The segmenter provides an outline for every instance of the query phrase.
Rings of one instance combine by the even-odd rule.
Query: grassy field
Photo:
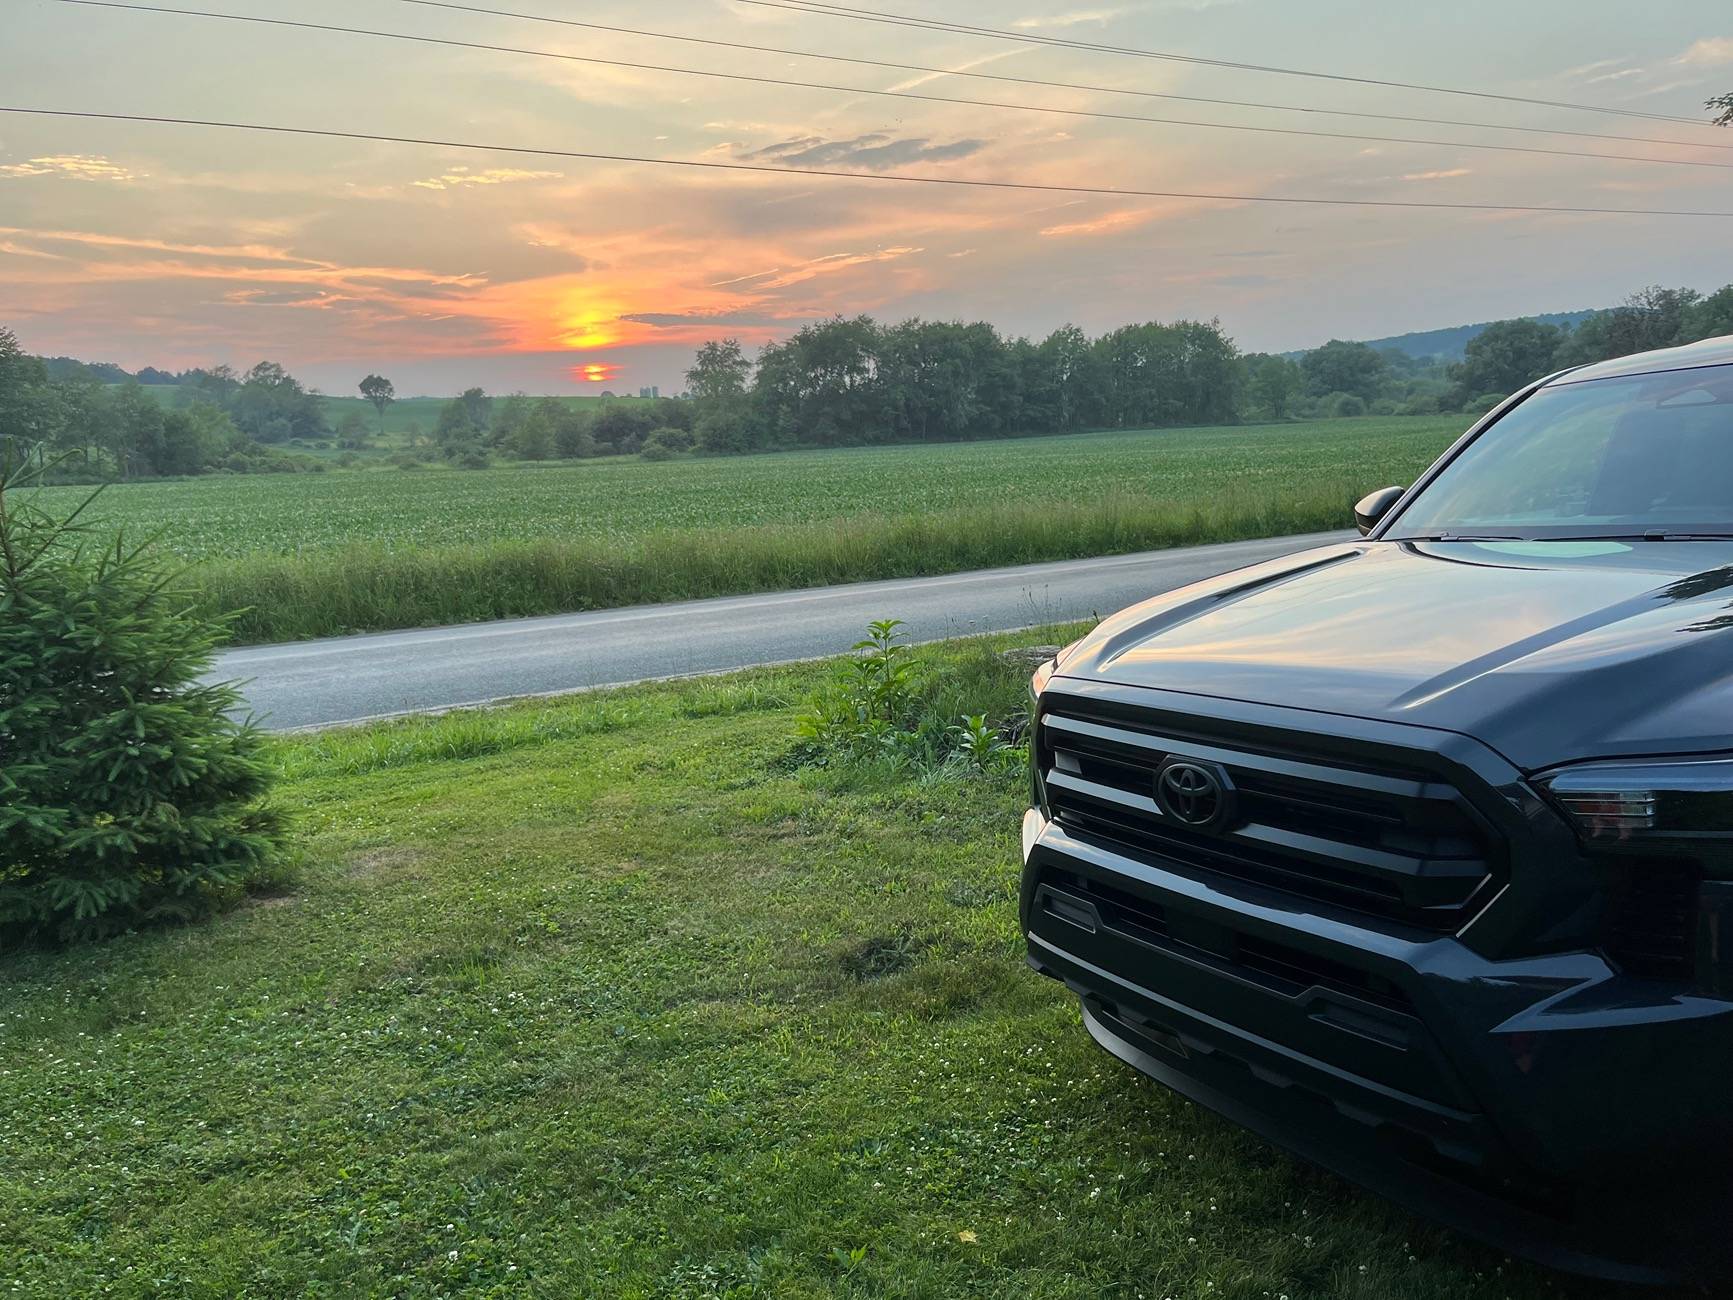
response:
[[[1346,526],[1351,502],[1369,488],[1407,481],[1459,433],[1463,416],[1326,421],[1278,426],[1174,430],[648,463],[624,460],[507,466],[481,471],[383,469],[318,475],[226,477],[116,486],[103,496],[92,517],[163,536],[165,545],[198,564],[193,577],[214,610],[247,610],[236,627],[240,640],[264,641],[916,574]],[[70,504],[78,490],[56,488],[51,495]]]
[[[39,1297],[496,1296],[650,1298],[950,1297],[1495,1300],[1616,1294],[1512,1265],[1305,1167],[1122,1068],[1088,1042],[1070,997],[1024,968],[1014,915],[1020,778],[860,775],[790,762],[795,707],[821,671],[808,666],[285,741],[277,751],[303,854],[300,887],[193,929],[128,936],[99,948],[0,957],[0,1146],[0,1294]],[[1009,697],[1020,687],[979,644],[921,655]]]

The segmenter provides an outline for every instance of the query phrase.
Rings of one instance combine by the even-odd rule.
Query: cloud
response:
[[[1113,233],[1143,225],[1157,214],[1151,209],[1134,209],[1116,211],[1091,220],[1047,226],[1039,231],[1040,236],[1061,238]]]
[[[959,73],[970,72],[1004,59],[1019,56],[1038,46],[1021,44],[1010,48],[994,51],[941,72],[925,73],[893,84],[887,89],[897,92],[905,92]]]
[[[924,162],[950,161],[972,155],[986,147],[986,140],[964,139],[945,144],[934,144],[924,137],[897,138],[881,133],[870,133],[848,139],[830,140],[816,136],[795,138],[753,150],[736,149],[734,156],[743,161],[774,162],[790,166],[855,167],[875,171]]]
[[[140,179],[142,175],[98,155],[72,154],[37,157],[21,163],[0,165],[0,178],[25,178],[51,176],[82,180],[124,183]]]
[[[766,312],[721,310],[711,311],[630,313],[622,316],[620,320],[662,328],[682,327],[692,325],[725,326],[776,326],[784,323],[785,317]]]
[[[480,187],[522,182],[561,179],[564,174],[558,172],[500,168],[475,171],[460,165],[440,176],[414,181],[413,186],[437,191],[467,187]]]
[[[919,247],[893,247],[868,252],[831,254],[816,258],[785,271],[776,274],[775,278],[763,281],[754,287],[765,290],[789,287],[822,275],[831,274],[862,265],[896,260],[923,252]]]
[[[1010,25],[1015,29],[1030,31],[1064,29],[1085,25],[1103,25],[1119,18],[1154,10],[1199,12],[1225,5],[1238,3],[1238,0],[1145,0],[1145,2],[1109,7],[1083,9],[1050,15],[1036,15],[1016,20]]]
[[[1456,178],[1472,174],[1472,169],[1466,168],[1449,169],[1426,171],[1405,174],[1400,178],[1404,181],[1415,182],[1423,182]]]
[[[1698,40],[1674,61],[1679,64],[1712,66],[1733,63],[1733,37],[1706,37]]]
[[[1023,30],[1063,29],[1086,24],[1102,24],[1135,11],[1135,7],[1116,7],[1073,11],[1054,15],[1040,15],[1019,19],[1012,23],[1012,27]]]

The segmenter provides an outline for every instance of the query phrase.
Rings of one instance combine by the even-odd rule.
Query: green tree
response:
[[[1034,375],[1025,380],[1025,402],[1032,407],[1050,412],[1040,428],[1072,431],[1102,420],[1102,402],[1106,384],[1100,357],[1083,331],[1074,325],[1067,324],[1056,330],[1038,345]]]
[[[493,404],[487,440],[490,446],[511,449],[515,448],[534,411],[534,404],[527,394],[516,392]]]
[[[1565,336],[1556,326],[1527,319],[1514,319],[1492,323],[1467,343],[1463,362],[1452,368],[1450,376],[1456,387],[1456,401],[1459,405],[1481,394],[1513,392],[1559,368],[1557,361]]]
[[[1688,342],[1733,334],[1733,283],[1704,298],[1690,309],[1684,327],[1684,337],[1679,341]]]
[[[164,413],[157,459],[153,470],[160,475],[197,475],[210,469],[244,440],[226,414],[208,403],[200,403],[189,407]]]
[[[1095,347],[1105,366],[1105,384],[1108,422],[1119,427],[1222,422],[1236,418],[1242,370],[1235,347],[1216,323],[1182,321],[1167,325],[1151,322],[1121,327],[1098,340]]]
[[[736,338],[708,341],[698,350],[693,365],[686,371],[686,380],[691,396],[698,401],[724,401],[738,398],[746,393],[753,366]]]
[[[602,451],[613,454],[635,454],[641,449],[645,436],[657,423],[654,414],[638,404],[616,401],[605,406],[595,419],[591,427],[595,442]]]
[[[266,804],[270,773],[257,731],[231,716],[241,701],[234,687],[201,682],[225,629],[198,617],[149,549],[99,542],[75,520],[49,516],[27,491],[42,468],[0,464],[0,734],[7,748],[0,774],[0,941],[113,931],[156,920],[194,916],[237,894],[270,863],[282,844],[281,818]]]
[[[1718,116],[1714,120],[1715,124],[1721,126],[1733,126],[1733,92],[1709,100],[1705,106],[1712,112],[1718,112]]]
[[[359,390],[362,396],[377,409],[379,420],[379,433],[384,434],[384,419],[387,408],[395,401],[395,389],[393,383],[388,379],[375,374],[369,374],[359,383]]]
[[[478,456],[483,464],[486,459],[485,441],[489,435],[492,400],[481,388],[472,388],[443,405],[434,430],[434,439],[448,458],[474,462]]]
[[[260,442],[277,442],[295,438],[311,438],[331,433],[320,400],[278,363],[265,361],[252,368],[222,403],[238,427],[249,436]]]
[[[588,416],[553,397],[542,397],[537,404],[535,417],[551,431],[554,453],[565,458],[584,458],[596,455],[596,446]]]
[[[1560,351],[1561,364],[1585,364],[1675,345],[1685,340],[1688,323],[1702,297],[1693,289],[1651,286],[1631,295],[1620,307],[1594,315],[1580,324]]]
[[[1277,421],[1287,419],[1294,403],[1305,390],[1305,376],[1298,365],[1284,357],[1270,354],[1253,354],[1244,358],[1248,395],[1260,414]]]
[[[838,317],[804,326],[784,343],[767,345],[760,353],[754,395],[773,441],[821,446],[852,445],[887,440],[886,392],[878,377],[882,330],[869,316]]]
[[[345,412],[337,430],[339,447],[349,450],[359,449],[366,445],[368,430],[364,416],[358,411],[351,408]]]
[[[511,441],[511,450],[521,459],[532,461],[546,460],[555,454],[557,447],[557,435],[561,422],[562,406],[552,398],[542,398],[531,406],[518,424]]]
[[[765,431],[753,406],[745,402],[734,402],[715,406],[699,413],[694,428],[697,449],[709,454],[741,454],[762,449],[765,445]]]
[[[1387,360],[1374,349],[1362,343],[1332,340],[1324,345],[1305,354],[1300,364],[1306,378],[1308,390],[1314,397],[1347,392],[1369,402],[1377,394],[1387,369]]]
[[[22,449],[56,441],[61,431],[60,407],[45,366],[40,359],[25,352],[13,331],[0,327],[0,454],[22,454]]]
[[[111,460],[116,474],[123,478],[157,473],[164,456],[165,413],[163,407],[135,381],[111,391],[109,398],[110,418],[105,423],[106,442],[103,449]]]

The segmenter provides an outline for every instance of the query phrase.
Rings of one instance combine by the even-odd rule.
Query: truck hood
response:
[[[1733,542],[1402,542],[1366,541],[1319,548],[1205,581],[1137,605],[1107,620],[1059,661],[1062,676],[1359,716],[1466,733],[1497,749],[1526,771],[1590,757],[1733,750]]]

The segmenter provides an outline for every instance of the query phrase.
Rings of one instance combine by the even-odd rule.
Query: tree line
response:
[[[751,360],[736,339],[714,340],[700,348],[686,377],[697,410],[691,425],[696,448],[711,453],[1071,432],[1082,429],[1128,428],[1483,410],[1511,391],[1557,369],[1733,332],[1732,284],[1706,297],[1690,289],[1649,288],[1570,329],[1519,318],[1495,323],[1472,341],[1457,364],[1338,340],[1299,355],[1242,354],[1215,321],[1133,324],[1094,338],[1069,325],[1038,342],[1001,336],[991,325],[917,321],[885,327],[866,317],[832,319],[804,327],[786,341],[767,345]]]
[[[40,448],[64,467],[75,466],[92,478],[127,478],[190,475],[219,471],[245,473],[307,468],[309,460],[289,454],[279,443],[330,433],[318,398],[277,363],[264,362],[242,375],[225,367],[187,372],[176,378],[176,399],[168,405],[148,393],[136,377],[119,384],[106,381],[104,367],[37,358],[25,352],[12,332],[0,327],[0,451]]]
[[[812,322],[751,357],[735,338],[713,340],[698,348],[683,397],[604,402],[598,410],[580,410],[555,398],[494,397],[475,387],[446,403],[431,431],[415,430],[393,458],[406,466],[443,457],[458,467],[484,467],[498,457],[532,461],[628,454],[663,459],[708,454],[1004,437],[1084,431],[1483,410],[1520,386],[1558,369],[1733,332],[1733,284],[1707,295],[1685,288],[1647,288],[1571,329],[1525,318],[1497,321],[1470,341],[1458,362],[1416,357],[1338,339],[1302,354],[1241,353],[1216,320],[1128,325],[1093,338],[1068,324],[1040,340],[1006,336],[987,323],[910,320],[884,325],[864,315]],[[135,477],[322,468],[327,462],[297,454],[294,448],[335,446],[350,463],[367,447],[368,421],[359,411],[331,429],[320,396],[275,362],[261,362],[243,374],[225,366],[180,372],[147,371],[114,383],[106,372],[120,368],[27,355],[11,333],[0,328],[0,437],[70,455],[97,477]],[[396,391],[388,378],[369,374],[359,393],[376,408],[381,432]],[[145,375],[173,389],[167,402],[147,394]]]

